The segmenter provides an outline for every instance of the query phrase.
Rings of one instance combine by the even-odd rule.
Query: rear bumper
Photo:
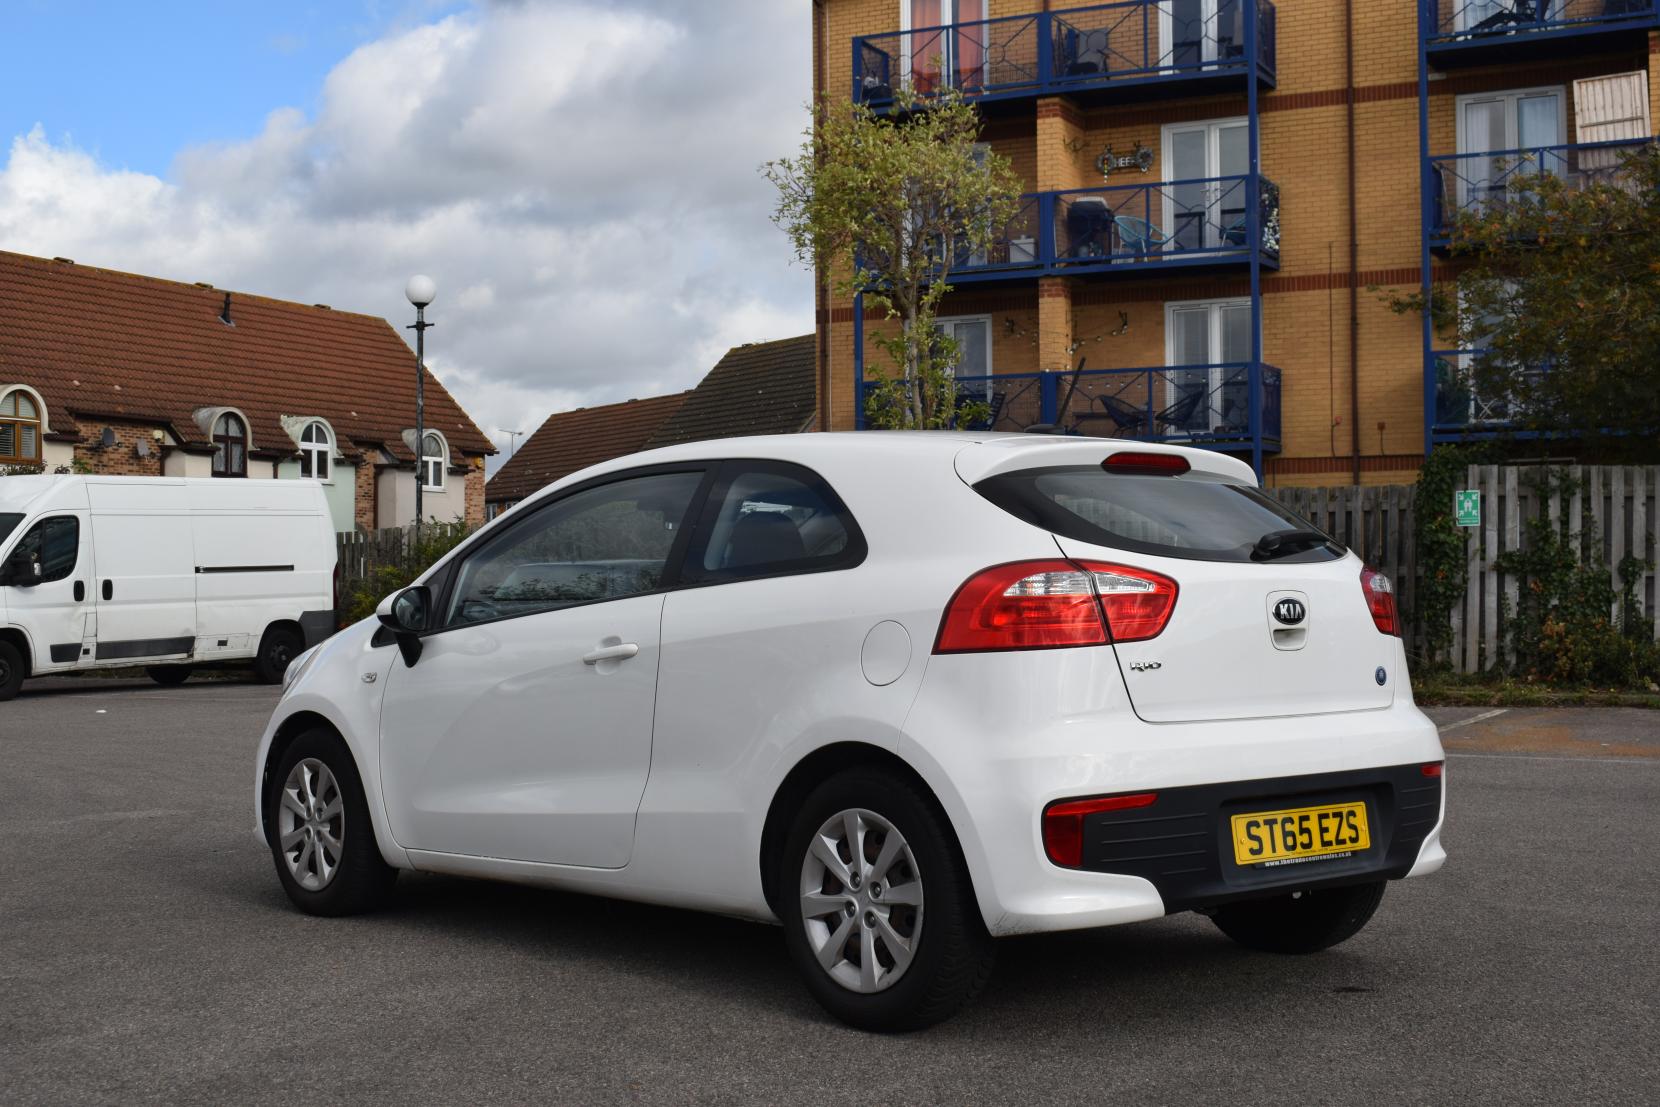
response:
[[[1377,769],[1242,781],[1163,790],[1150,807],[1099,813],[1084,819],[1082,870],[1143,878],[1155,888],[1166,912],[1205,907],[1282,891],[1406,877],[1417,864],[1424,845],[1440,823],[1442,804],[1441,777],[1425,777],[1419,763]],[[1236,814],[1359,801],[1366,806],[1369,843],[1366,849],[1275,864],[1241,866],[1235,862],[1230,819]]]

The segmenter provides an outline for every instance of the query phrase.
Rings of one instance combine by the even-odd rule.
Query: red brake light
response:
[[[1110,563],[1080,562],[1092,575],[1112,642],[1123,643],[1151,639],[1161,633],[1172,615],[1178,592],[1177,583],[1171,578],[1148,570]]]
[[[1362,570],[1360,580],[1364,595],[1376,626],[1380,632],[1400,637],[1401,630],[1392,583],[1387,576],[1368,567]]]
[[[998,650],[1052,648],[1106,644],[1107,639],[1090,576],[1079,565],[1062,559],[1005,564],[984,570],[968,580],[958,590],[946,610],[935,646],[935,653]]]
[[[1191,467],[1187,459],[1179,454],[1170,454],[1126,451],[1112,454],[1103,461],[1102,469],[1114,473],[1144,475],[1180,475],[1189,472]]]
[[[1148,792],[1070,801],[1061,801],[1050,805],[1044,810],[1041,821],[1043,842],[1047,856],[1056,865],[1075,868],[1081,864],[1083,823],[1086,816],[1103,812],[1150,807],[1156,800],[1157,793]]]

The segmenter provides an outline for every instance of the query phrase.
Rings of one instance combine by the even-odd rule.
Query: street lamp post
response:
[[[406,328],[415,330],[417,359],[415,446],[416,459],[415,516],[415,538],[418,545],[423,514],[423,489],[425,480],[424,429],[424,331],[434,325],[425,321],[424,310],[436,296],[435,282],[427,276],[416,275],[410,278],[406,286],[406,298],[416,308],[417,318],[415,323]]]

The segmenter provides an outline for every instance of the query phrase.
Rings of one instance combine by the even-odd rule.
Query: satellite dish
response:
[[[112,428],[106,426],[102,431],[100,437],[100,447],[106,449],[113,447],[116,443],[116,435]]]

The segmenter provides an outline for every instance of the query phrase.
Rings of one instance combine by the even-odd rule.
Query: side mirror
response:
[[[430,589],[422,584],[401,590],[387,597],[377,606],[376,615],[381,624],[393,634],[407,667],[412,667],[421,656],[422,646],[420,635],[428,629],[431,616],[432,600]]]
[[[32,587],[36,585],[43,574],[43,568],[40,561],[25,557],[9,559],[0,569],[0,585],[11,585],[21,587]]]

